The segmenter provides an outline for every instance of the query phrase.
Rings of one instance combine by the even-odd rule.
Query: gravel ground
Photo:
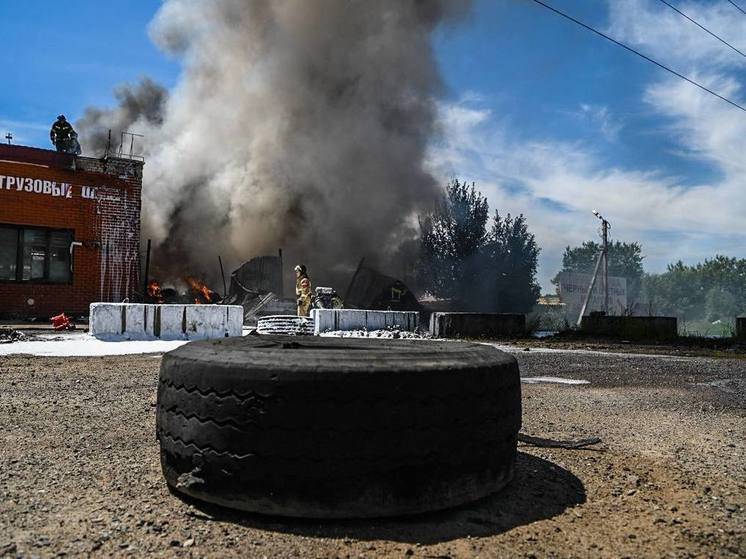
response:
[[[602,443],[592,450],[519,448],[517,478],[500,494],[456,510],[403,519],[344,522],[287,521],[186,504],[169,493],[161,476],[154,430],[155,393],[160,357],[134,356],[84,358],[0,357],[0,557],[106,556],[207,557],[423,557],[746,557],[746,491],[745,428],[746,360],[656,356],[611,355],[533,350],[516,352],[523,376],[552,376],[588,380],[588,385],[524,384],[524,433],[553,438],[601,437]]]

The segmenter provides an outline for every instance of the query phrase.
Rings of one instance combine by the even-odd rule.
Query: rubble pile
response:
[[[262,256],[251,259],[243,264],[231,274],[227,297],[223,300],[223,304],[240,305],[244,307],[244,321],[249,322],[255,320],[257,316],[266,315],[294,314],[296,310],[295,300],[285,299],[283,295],[282,270],[282,256]]]
[[[25,341],[29,338],[20,331],[9,328],[4,328],[0,327],[0,344],[11,343],[19,341]]]

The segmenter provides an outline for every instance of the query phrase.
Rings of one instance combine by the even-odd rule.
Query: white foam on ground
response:
[[[405,339],[428,339],[429,335],[411,331],[394,329],[395,330],[382,329],[377,330],[343,330],[323,332],[317,335],[324,337],[360,338]]]
[[[517,345],[509,345],[497,342],[481,342],[497,348],[502,351],[515,354],[524,352],[529,353],[558,353],[567,354],[590,355],[609,356],[625,358],[648,358],[661,359],[673,361],[687,361],[692,359],[691,357],[681,356],[675,356],[663,354],[651,354],[627,352],[621,352],[610,350],[572,349],[564,348],[529,347]]]
[[[187,343],[189,340],[134,340],[100,339],[84,332],[63,332],[55,334],[45,334],[35,335],[33,340],[10,343],[0,345],[0,356],[15,355],[25,355],[59,357],[88,357],[143,354],[161,354],[175,349]],[[344,331],[323,333],[322,336],[339,337],[382,338],[407,338],[422,339],[422,335],[404,331],[377,330],[373,331]],[[244,335],[252,331],[249,327],[243,330]]]
[[[528,384],[551,383],[573,385],[579,385],[590,384],[590,382],[586,380],[572,379],[558,377],[546,376],[542,376],[538,377],[525,377],[521,378],[521,382]]]
[[[67,333],[59,335],[38,335],[36,340],[11,343],[0,345],[0,356],[15,355],[20,354],[25,355],[63,357],[71,356],[80,357],[164,353],[179,347],[189,342],[182,340],[166,341],[162,340],[108,341],[97,339],[86,333]]]

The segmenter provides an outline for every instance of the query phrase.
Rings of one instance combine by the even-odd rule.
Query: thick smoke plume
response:
[[[119,104],[116,109],[87,108],[82,118],[75,122],[83,148],[88,155],[99,155],[105,153],[108,147],[111,153],[115,153],[122,147],[125,153],[129,153],[129,145],[121,146],[122,141],[122,132],[131,132],[132,128],[160,126],[163,121],[163,114],[168,95],[166,89],[148,78],[143,78],[134,88],[126,85],[119,86],[113,93]],[[141,151],[143,146],[138,144],[135,149]]]
[[[169,96],[149,81],[121,93],[122,107],[113,111],[88,111],[82,129],[128,128],[145,134],[144,237],[151,237],[158,247],[153,264],[171,273],[198,272],[214,278],[218,253],[232,266],[257,255],[274,254],[282,246],[291,262],[306,262],[315,281],[343,281],[362,255],[395,273],[400,271],[401,248],[416,235],[414,215],[431,207],[441,188],[422,166],[427,145],[434,131],[435,99],[442,87],[430,40],[435,27],[462,15],[470,6],[466,0],[166,0],[152,25],[150,34],[159,46],[183,62],[182,80]],[[100,149],[101,136],[83,143]]]

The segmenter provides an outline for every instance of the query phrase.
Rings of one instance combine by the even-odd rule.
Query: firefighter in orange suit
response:
[[[307,272],[306,266],[301,264],[295,267],[296,277],[297,316],[309,316],[312,302],[311,284]]]

